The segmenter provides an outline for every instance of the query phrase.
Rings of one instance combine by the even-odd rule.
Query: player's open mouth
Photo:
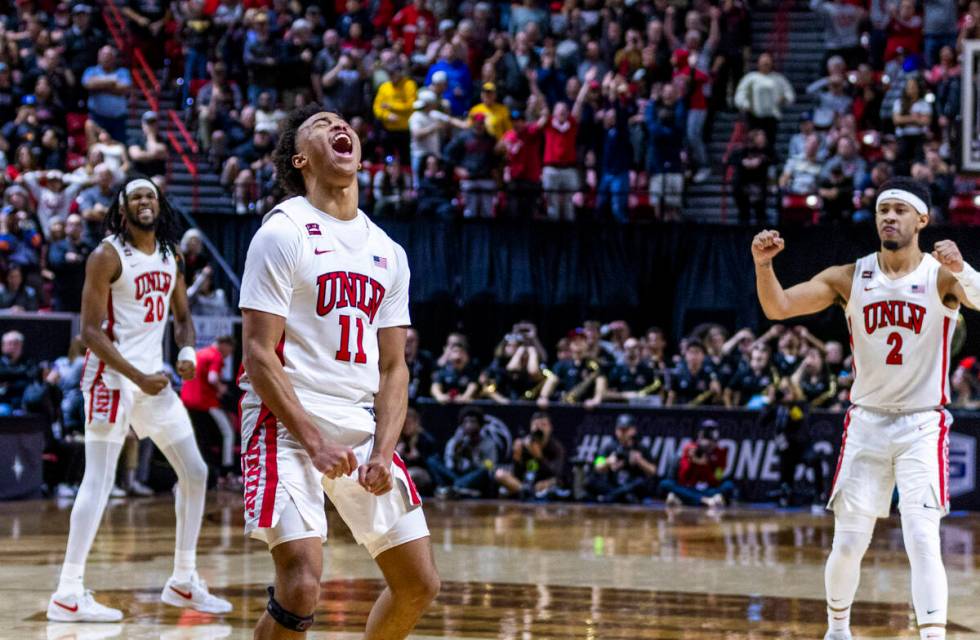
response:
[[[153,213],[152,209],[148,208],[140,208],[138,212],[139,215],[143,215],[145,214],[149,215],[153,215]]]
[[[353,140],[346,132],[340,132],[330,142],[332,149],[339,155],[345,156],[353,154]]]
[[[892,226],[886,226],[881,230],[886,233],[893,233],[898,232],[896,228]]]

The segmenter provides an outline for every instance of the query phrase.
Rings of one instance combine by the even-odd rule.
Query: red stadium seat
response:
[[[980,192],[953,195],[949,205],[949,216],[951,224],[962,225],[980,225],[980,196]]]
[[[820,209],[819,204],[812,206],[807,201],[811,196],[796,194],[783,194],[781,200],[780,219],[780,223],[785,224],[805,225],[806,224],[817,224],[819,220]]]

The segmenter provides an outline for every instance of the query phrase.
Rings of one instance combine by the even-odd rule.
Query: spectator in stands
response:
[[[159,64],[163,49],[160,40],[166,24],[171,20],[172,16],[169,4],[155,0],[131,0],[121,8],[121,13],[131,21],[138,48],[144,52],[151,67],[156,68]]]
[[[11,264],[7,269],[4,281],[0,286],[0,309],[20,312],[27,311],[38,311],[40,304],[38,292],[34,287],[27,284],[20,266]]]
[[[820,140],[814,133],[805,139],[803,156],[791,157],[784,166],[779,182],[780,186],[785,192],[798,195],[811,195],[816,193],[821,172],[822,164],[819,158]]]
[[[461,423],[454,434],[446,444],[442,460],[437,456],[430,457],[428,466],[438,487],[436,493],[436,497],[478,497],[489,494],[492,487],[492,471],[497,465],[500,455],[497,443],[490,432],[489,425],[482,411],[476,408],[467,408],[462,411],[460,419]]]
[[[774,166],[776,161],[764,131],[756,129],[747,133],[747,144],[732,153],[728,161],[734,169],[732,182],[734,198],[739,212],[739,219],[742,224],[748,224],[754,215],[756,224],[764,224],[768,221],[767,207],[769,198],[768,183],[770,168]]]
[[[550,115],[545,105],[538,95],[528,99],[528,114],[516,108],[511,115],[513,129],[504,134],[496,149],[505,157],[504,181],[507,189],[507,213],[512,218],[527,218],[529,214],[537,213],[541,192],[541,185],[544,132]]]
[[[20,102],[20,106],[17,110],[16,118],[3,124],[2,135],[12,145],[33,144],[41,137],[42,129],[37,115],[36,98],[33,94],[22,95]]]
[[[694,30],[689,30],[685,36],[684,48],[675,48],[673,53],[674,77],[684,88],[685,102],[687,106],[686,127],[686,141],[691,168],[696,169],[692,179],[696,183],[705,182],[710,176],[711,172],[704,137],[708,111],[708,95],[710,91],[710,71],[712,42],[718,40],[718,8],[712,7],[712,31],[707,43],[702,47],[701,42],[701,32]]]
[[[828,59],[827,66],[829,71],[828,76],[817,80],[808,85],[806,89],[807,94],[816,96],[817,106],[813,112],[813,122],[818,129],[825,130],[831,127],[837,118],[852,111],[853,99],[846,92],[846,70],[844,60],[839,55]]]
[[[249,103],[256,103],[259,93],[268,92],[275,98],[279,97],[277,90],[279,67],[278,43],[273,40],[269,25],[269,17],[267,11],[261,10],[254,15],[248,37],[245,44],[243,60],[248,73],[248,82],[247,95]]]
[[[838,388],[836,376],[832,374],[826,364],[824,353],[818,348],[814,346],[807,347],[802,362],[790,379],[796,400],[816,408],[827,406],[833,402],[837,394]]]
[[[751,57],[752,25],[748,9],[742,0],[723,0],[720,4],[721,13],[720,20],[720,38],[713,67],[714,81],[712,89],[712,103],[715,109],[728,109],[735,104],[734,99],[740,79],[744,76],[745,62]]]
[[[180,391],[181,400],[189,410],[208,414],[220,433],[222,445],[221,450],[219,484],[230,489],[239,474],[236,470],[239,466],[233,457],[235,442],[235,430],[228,414],[222,407],[221,399],[229,390],[221,376],[225,361],[233,355],[236,343],[231,335],[221,335],[211,344],[196,351],[196,371],[193,379],[184,381]]]
[[[402,159],[407,161],[410,157],[409,119],[413,112],[413,107],[417,97],[417,87],[415,81],[406,75],[405,64],[401,59],[395,59],[385,67],[389,79],[380,85],[374,98],[373,112],[384,131],[383,143],[387,154],[396,154]]]
[[[237,213],[242,214],[257,207],[256,198],[258,191],[257,178],[261,172],[271,167],[271,159],[275,146],[275,138],[276,126],[270,122],[256,125],[252,138],[234,150],[231,157],[226,161],[222,171],[221,182],[225,185],[233,185]]]
[[[884,93],[880,83],[874,74],[873,68],[870,64],[862,63],[858,68],[855,81],[851,91],[853,95],[852,110],[856,123],[856,128],[861,131],[881,130],[881,107]]]
[[[409,407],[406,412],[404,423],[395,450],[406,466],[410,477],[422,495],[431,495],[434,488],[432,475],[428,469],[428,461],[433,455],[438,456],[438,445],[436,439],[423,428],[420,415],[414,408]]]
[[[82,77],[82,83],[88,94],[88,108],[90,117],[116,141],[126,140],[126,123],[128,96],[132,85],[130,71],[117,65],[118,54],[115,48],[105,45],[99,51],[97,65],[87,68]]]
[[[642,359],[641,346],[639,339],[631,337],[624,342],[623,351],[623,361],[612,368],[607,376],[608,387],[603,396],[603,402],[616,401],[653,406],[662,406],[664,391],[664,375]]]
[[[29,191],[37,203],[37,216],[43,233],[48,239],[52,220],[57,217],[63,220],[68,214],[73,201],[83,187],[87,186],[88,182],[79,180],[73,175],[66,175],[59,171],[54,170],[43,173],[39,172],[29,172],[24,174],[18,179]],[[45,182],[41,183],[42,176]],[[68,180],[72,181],[66,185]]]
[[[431,37],[435,35],[436,19],[433,13],[428,10],[426,0],[413,0],[395,14],[388,26],[388,32],[389,40],[396,48],[400,48],[406,55],[410,55],[414,52],[419,34],[423,34]]]
[[[976,0],[971,0],[966,13],[960,20],[957,41],[957,50],[962,50],[962,44],[965,40],[976,39],[980,39],[980,1]]]
[[[86,69],[96,65],[98,61],[98,52],[106,41],[106,36],[102,31],[92,26],[92,7],[86,4],[80,3],[73,6],[71,12],[71,26],[64,35],[65,48],[64,53],[64,58],[74,78],[81,79]],[[69,105],[73,109],[77,107],[77,94]]]
[[[24,357],[23,353],[24,345],[24,335],[17,331],[7,331],[0,339],[0,415],[9,415],[23,412],[24,395],[30,385],[38,381],[40,372],[38,365],[32,360]]]
[[[772,428],[775,433],[774,439],[779,455],[780,495],[779,504],[783,507],[798,504],[808,498],[816,510],[822,511],[827,501],[829,489],[825,480],[824,467],[824,457],[815,447],[817,438],[810,428],[806,406],[788,378],[780,381],[777,401],[764,409],[759,419],[759,426]],[[801,483],[796,482],[797,468],[801,463],[813,477],[813,484],[809,485],[809,477],[805,473]]]
[[[660,494],[666,494],[667,506],[684,504],[694,506],[722,507],[735,498],[735,487],[733,481],[723,479],[727,463],[727,450],[719,445],[719,434],[718,423],[710,418],[701,422],[694,441],[687,444],[682,451],[678,467],[676,479],[664,479],[659,486]]]
[[[539,354],[533,343],[533,339],[526,334],[515,331],[506,335],[496,349],[492,363],[481,375],[481,383],[484,395],[501,404],[508,404],[513,401],[533,400],[536,396],[536,390],[546,377],[542,372]]]
[[[496,86],[491,82],[484,82],[481,88],[481,101],[472,107],[469,111],[469,116],[472,121],[478,113],[484,115],[488,132],[498,140],[508,131],[512,128],[508,107],[498,101]]]
[[[451,178],[439,158],[434,155],[427,155],[423,161],[423,170],[417,190],[417,215],[424,217],[436,217],[444,219],[450,219],[454,217],[456,210],[453,200],[455,193]]]
[[[280,46],[279,59],[281,65],[278,80],[278,85],[282,91],[282,102],[288,106],[296,105],[296,98],[302,96],[304,103],[308,101],[312,94],[310,81],[315,57],[319,43],[314,39],[311,23],[304,18],[296,18],[290,25]]]
[[[940,63],[940,52],[945,46],[953,50],[956,46],[957,20],[955,0],[924,0],[922,4],[923,8],[923,18],[922,31],[925,38],[923,48],[927,68]]]
[[[917,58],[922,55],[923,22],[922,17],[916,14],[916,4],[914,0],[899,0],[897,7],[892,6],[892,17],[887,29],[888,34],[884,56],[884,60],[888,61],[895,57],[900,49],[907,55],[911,55]]]
[[[197,276],[198,272],[204,269],[210,262],[208,255],[205,251],[203,240],[203,234],[197,228],[192,228],[187,230],[181,238],[180,249],[184,264],[183,275],[184,273],[185,282],[188,287],[197,280]]]
[[[428,86],[436,84],[437,75],[445,86],[445,92],[437,95],[449,101],[451,114],[456,117],[461,117],[467,114],[469,108],[473,86],[473,81],[468,66],[459,56],[459,48],[456,44],[445,43],[439,51],[439,59],[428,71],[424,84]]]
[[[47,254],[47,266],[54,275],[54,310],[76,313],[80,311],[82,286],[84,282],[86,260],[93,247],[84,238],[84,223],[82,217],[77,214],[70,214],[65,221],[65,238],[51,244]]]
[[[542,184],[547,204],[547,217],[552,220],[574,220],[575,216],[572,195],[580,189],[579,169],[576,148],[576,142],[583,105],[590,82],[595,78],[587,74],[586,81],[581,87],[570,110],[566,102],[559,102],[554,105],[550,118],[544,130],[545,135],[542,177]],[[540,94],[536,82],[532,82],[532,92]]]
[[[244,105],[241,91],[238,84],[228,78],[228,69],[226,63],[220,60],[209,63],[210,81],[203,85],[198,92],[197,97],[198,138],[202,148],[208,150],[214,146],[222,154],[226,148],[232,148],[245,141],[246,135],[241,124],[237,119]]]
[[[158,116],[155,111],[145,111],[141,118],[141,135],[131,141],[128,151],[133,167],[136,172],[149,176],[163,175],[167,174],[166,161],[168,157],[168,149],[160,134]]]
[[[867,173],[867,163],[859,154],[856,142],[851,137],[842,137],[837,142],[835,155],[831,157],[824,163],[820,176],[825,180],[832,176],[836,170],[853,185],[862,183]],[[833,196],[824,196],[820,196],[833,198]]]
[[[635,418],[629,414],[621,414],[617,417],[615,429],[615,440],[606,444],[593,461],[587,482],[589,495],[598,502],[605,503],[623,502],[636,504],[655,495],[657,467],[651,460],[649,449],[638,442]]]
[[[668,376],[669,381],[666,406],[692,406],[718,404],[722,398],[722,388],[718,379],[704,366],[706,353],[705,347],[701,342],[689,339],[683,351],[683,358]]]
[[[602,149],[601,176],[597,191],[597,198],[595,211],[597,216],[603,216],[608,203],[613,219],[621,223],[628,223],[630,219],[628,204],[630,188],[630,171],[632,167],[632,147],[629,123],[634,107],[627,97],[626,92],[628,88],[626,84],[621,84],[613,103],[603,114],[602,122],[605,129],[605,138]]]
[[[397,156],[387,156],[383,168],[375,174],[373,179],[374,217],[386,217],[390,216],[399,217],[406,215],[414,200],[414,195],[410,174],[403,171],[401,162]]]
[[[28,212],[22,209],[12,210],[0,218],[0,254],[4,266],[16,265],[27,271],[33,271],[37,269],[40,261],[39,253],[42,243],[42,238]]]
[[[413,328],[408,328],[406,336],[406,362],[409,369],[410,376],[408,388],[409,402],[413,402],[421,397],[427,396],[430,390],[430,379],[433,367],[432,354],[420,348],[418,331]]]
[[[544,412],[536,412],[531,416],[528,434],[513,442],[512,464],[498,467],[494,473],[501,497],[515,497],[521,499],[535,498],[539,500],[553,498],[568,498],[569,492],[560,486],[564,468],[565,454],[564,448],[558,440],[552,437],[553,427],[550,416]]]
[[[441,404],[454,403],[465,403],[474,399],[479,389],[478,380],[480,374],[471,361],[468,347],[461,344],[456,344],[447,350],[447,362],[434,374],[430,392],[432,397]]]
[[[208,265],[199,270],[187,290],[187,295],[191,312],[195,316],[227,316],[231,314],[231,309],[228,303],[226,294],[223,289],[214,287],[213,267]]]
[[[896,161],[896,175],[908,175],[912,163],[922,157],[925,136],[932,119],[932,105],[925,100],[919,78],[911,77],[906,80],[901,97],[893,103],[892,118],[895,128],[895,134],[898,141],[898,157]],[[910,1],[903,0],[903,4]]]
[[[569,404],[581,404],[587,408],[592,408],[600,404],[606,388],[607,382],[599,362],[594,358],[587,356],[588,345],[583,335],[577,335],[570,343],[570,351],[568,359],[560,359],[552,368],[553,375],[549,377],[542,388],[537,401],[540,408],[547,408],[553,399]]]
[[[485,113],[476,113],[471,118],[472,124],[470,128],[460,131],[447,146],[444,153],[447,162],[455,166],[456,173],[460,177],[464,203],[464,218],[492,217],[497,185],[494,177],[498,162],[496,151],[496,139],[487,130]]]
[[[682,154],[687,112],[684,102],[678,99],[677,90],[673,84],[656,85],[651,92],[651,99],[647,106],[644,121],[650,141],[646,156],[646,166],[650,181],[649,186],[650,199],[657,219],[678,220],[683,197],[684,181]]]
[[[88,119],[85,124],[86,139],[90,150],[101,154],[103,162],[107,164],[115,173],[126,174],[129,170],[129,161],[125,144],[121,141],[114,139],[108,132],[93,121]]]
[[[857,187],[857,196],[859,205],[852,218],[855,223],[866,222],[874,219],[876,208],[876,196],[881,186],[894,175],[892,165],[886,162],[878,162],[872,168],[870,172]]]
[[[81,389],[81,379],[84,371],[86,350],[80,336],[76,335],[72,339],[67,354],[56,359],[50,371],[45,379],[45,383],[58,387],[61,393],[60,416],[63,435],[70,433],[82,434],[84,430],[84,399]]]
[[[349,120],[356,116],[364,114],[371,104],[368,94],[369,88],[368,81],[370,76],[365,58],[364,52],[358,49],[352,49],[346,51],[339,56],[334,66],[324,71],[320,77],[320,84],[323,96],[322,101],[325,107],[342,115]]]
[[[775,396],[776,386],[779,376],[771,364],[770,351],[769,347],[764,344],[757,344],[752,349],[750,357],[747,362],[743,360],[724,390],[724,402],[727,407],[746,407],[752,409],[758,409],[771,402]]]
[[[865,52],[860,43],[860,26],[866,15],[866,11],[860,7],[842,0],[810,0],[810,8],[819,15],[823,22],[824,30],[824,44],[825,48],[824,61],[836,55],[842,56],[848,68],[853,68],[864,60]]]
[[[423,170],[422,165],[423,158],[428,155],[437,155],[441,152],[451,117],[439,110],[439,100],[435,93],[428,89],[423,89],[418,92],[418,98],[413,106],[414,110],[408,121],[409,132],[411,139],[410,148],[411,168],[413,179],[413,185],[417,187]]]
[[[773,70],[773,61],[771,53],[765,52],[758,57],[757,71],[751,72],[742,78],[737,87],[734,99],[735,106],[741,111],[746,113],[749,129],[760,129],[765,132],[769,147],[773,150],[776,140],[776,136],[782,116],[781,107],[795,102],[795,92],[786,77]]]

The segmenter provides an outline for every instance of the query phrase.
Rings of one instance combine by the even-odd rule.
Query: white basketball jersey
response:
[[[408,292],[410,275],[405,252],[361,211],[352,221],[341,221],[313,207],[304,197],[294,197],[283,202],[267,215],[248,248],[239,307],[275,314],[286,318],[279,357],[300,401],[309,412],[317,414],[317,406],[345,404],[372,405],[380,382],[378,332],[380,328],[409,325]],[[248,390],[247,370],[240,384]]]
[[[121,275],[111,284],[106,316],[103,329],[123,357],[137,369],[148,374],[160,372],[163,368],[163,355],[162,346],[171,298],[177,275],[176,261],[172,253],[163,254],[159,247],[151,254],[146,254],[126,242],[119,236],[111,236],[102,241],[118,253],[121,264]],[[105,366],[93,353],[87,353],[82,383],[84,390],[101,374],[108,388],[118,388],[122,376]]]
[[[867,408],[898,412],[909,412],[940,407],[948,402],[950,346],[955,328],[958,311],[943,304],[938,289],[939,262],[926,253],[916,270],[898,279],[891,279],[880,271],[877,252],[857,260],[849,301],[845,311],[851,336],[854,365],[854,381],[851,391],[851,403]]]

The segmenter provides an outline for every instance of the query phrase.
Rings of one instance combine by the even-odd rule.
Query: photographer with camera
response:
[[[500,455],[498,443],[493,437],[482,411],[476,408],[465,408],[460,415],[460,425],[447,443],[442,458],[438,455],[433,455],[429,458],[427,466],[437,487],[436,496],[441,498],[454,497],[480,497],[488,494],[492,486],[492,474],[498,463]]]
[[[643,447],[637,439],[637,429],[634,417],[629,414],[620,414],[617,418],[615,430],[615,440],[603,447],[592,463],[592,469],[587,482],[587,490],[596,501],[604,503],[624,502],[634,504],[653,496],[656,485],[655,480],[657,468],[650,458],[649,450]]]
[[[480,380],[484,397],[491,399],[500,404],[508,404],[515,401],[536,399],[545,378],[542,368],[540,343],[537,339],[534,325],[527,323],[519,323],[514,325],[513,331],[505,336],[495,350],[494,362],[481,374]]]
[[[685,445],[679,461],[676,480],[664,479],[659,486],[660,494],[666,494],[667,506],[684,504],[694,506],[720,507],[734,500],[735,488],[733,481],[723,479],[727,463],[727,450],[719,446],[719,432],[718,423],[711,419],[705,419],[701,423],[696,434],[695,440]]]
[[[559,486],[564,466],[565,452],[561,443],[552,438],[553,426],[549,415],[544,412],[536,412],[531,416],[529,434],[514,442],[512,455],[513,465],[508,468],[500,466],[495,473],[495,480],[500,485],[499,492],[502,497],[534,498],[539,499],[568,498],[569,492]]]
[[[820,511],[830,495],[823,468],[824,456],[815,450],[809,426],[806,398],[790,378],[783,378],[778,385],[776,399],[772,404],[766,407],[760,416],[760,427],[772,426],[775,430],[774,438],[780,459],[780,487],[778,497],[780,506],[797,506],[810,500]],[[809,485],[808,476],[804,475],[800,483],[796,483],[796,469],[801,463],[813,475],[813,485]]]

